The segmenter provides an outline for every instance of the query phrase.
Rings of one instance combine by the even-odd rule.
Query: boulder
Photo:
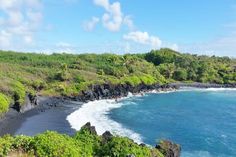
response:
[[[107,131],[103,133],[102,136],[103,141],[106,142],[112,139],[113,135],[108,131]]]
[[[89,122],[85,124],[81,129],[86,129],[87,130],[92,134],[98,135],[97,134],[95,127],[96,126],[91,126],[91,123]]]
[[[159,151],[165,155],[165,157],[180,157],[181,147],[179,145],[172,142],[166,140],[162,140],[155,148],[159,150]]]

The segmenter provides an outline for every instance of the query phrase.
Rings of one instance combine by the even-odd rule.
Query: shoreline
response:
[[[16,110],[12,108],[11,107],[7,113],[6,113],[4,117],[0,119],[0,136],[3,136],[7,134],[14,135],[17,131],[17,130],[21,128],[22,124],[29,118],[42,114],[51,110],[55,110],[59,108],[62,108],[68,104],[74,103],[71,101],[65,100],[62,98],[51,97],[47,97],[37,96],[38,104],[39,105],[33,106],[28,110],[24,112],[19,112]],[[38,122],[36,121],[35,123],[37,124]]]
[[[176,92],[180,91],[184,91],[183,89],[187,89],[194,90],[192,89],[201,90],[207,90],[212,88],[213,87],[209,85],[207,86],[204,85],[205,88],[201,87],[197,84],[199,86],[191,85],[185,86],[181,86],[177,88],[170,88],[162,90],[159,89],[157,90],[142,91],[138,93],[131,93],[126,96],[115,98],[107,98],[85,102],[80,108],[69,115],[68,115],[67,119],[70,123],[71,127],[78,131],[79,130],[80,130],[83,125],[88,121],[98,129],[97,131],[101,136],[103,132],[108,131],[119,135],[123,137],[128,137],[138,143],[143,143],[142,141],[142,137],[138,134],[127,128],[125,128],[121,125],[116,122],[110,119],[105,115],[108,113],[113,109],[119,108],[123,106],[120,103],[120,101],[134,97],[142,97],[146,95],[144,94],[151,94],[153,93],[158,94]],[[222,86],[218,86],[218,87],[213,89],[221,89],[221,88],[225,90],[232,89],[236,89],[231,87],[225,88]],[[87,117],[85,121],[83,117]],[[104,121],[108,121],[106,125]],[[129,135],[125,135],[124,133],[125,132]],[[92,111],[88,113],[87,111]],[[131,133],[133,133],[133,138]],[[98,110],[98,112],[95,111]],[[80,119],[80,121],[77,120]],[[82,110],[84,111],[79,111]],[[99,116],[96,115],[98,114]]]
[[[226,85],[214,84],[192,83],[171,83],[173,84],[168,84],[160,86],[161,85],[148,86],[144,86],[142,85],[137,88],[135,87],[130,90],[134,92],[130,92],[129,89],[130,87],[125,87],[126,89],[128,88],[129,90],[123,91],[119,93],[117,93],[113,95],[106,95],[102,97],[101,95],[102,95],[101,89],[104,85],[100,86],[98,85],[94,86],[96,87],[94,91],[91,90],[83,92],[83,95],[78,96],[73,98],[71,97],[47,97],[39,96],[36,98],[38,102],[38,105],[34,106],[22,113],[15,110],[16,109],[10,108],[3,118],[0,118],[0,136],[2,136],[6,134],[10,134],[13,135],[21,126],[26,120],[26,119],[42,113],[53,108],[54,108],[65,105],[69,102],[70,103],[74,101],[79,102],[81,102],[80,107],[83,106],[84,103],[97,100],[102,100],[106,99],[107,100],[111,99],[117,101],[117,99],[119,99],[127,97],[129,92],[135,96],[136,95],[142,95],[146,93],[152,93],[153,91],[160,92],[164,92],[175,91],[181,88],[182,87],[189,87],[206,89],[209,88],[236,88],[236,85]],[[113,90],[117,88],[115,88],[110,89]],[[85,96],[85,98],[81,97]],[[95,99],[98,98],[100,99]],[[83,100],[85,101],[80,101]]]

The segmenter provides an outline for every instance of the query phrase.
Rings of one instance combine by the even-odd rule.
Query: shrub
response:
[[[149,75],[144,75],[140,77],[140,79],[144,84],[149,85],[155,84],[157,82],[155,78],[153,76]]]
[[[81,156],[91,157],[96,156],[96,151],[99,150],[101,142],[101,138],[98,136],[89,132],[90,131],[85,128],[82,128],[80,131],[75,134],[74,139],[76,140],[78,147],[82,149],[83,151],[81,152]]]
[[[133,86],[139,85],[141,83],[141,79],[140,81],[139,77],[135,76],[129,76],[122,78],[122,82],[128,84],[132,85]]]
[[[0,117],[1,115],[2,114],[8,111],[9,106],[10,102],[8,97],[5,95],[1,93],[0,94]]]
[[[151,157],[151,149],[150,149],[147,147],[141,147],[137,144],[135,143],[131,140],[127,138],[121,137],[113,137],[110,141],[103,145],[102,146],[98,153],[100,157],[101,156],[119,157],[125,157],[128,155],[132,154],[138,157]]]
[[[70,157],[76,156],[80,157],[80,152],[81,152],[79,147],[77,147],[76,142],[70,137],[66,135],[59,134],[55,132],[46,131],[45,133],[35,136],[32,145],[33,143],[33,148],[35,152],[36,156],[41,157],[46,157],[44,156],[51,157],[57,157],[72,156]]]
[[[16,104],[18,104],[22,105],[25,99],[26,92],[25,88],[23,84],[17,81],[16,81],[12,83],[13,93],[14,91],[14,100]]]
[[[13,142],[14,142],[14,138],[9,135],[7,135],[1,138],[0,139],[0,156],[5,156],[11,151]]]
[[[76,80],[76,84],[77,83],[85,82],[84,78],[80,75],[77,75],[75,79]]]

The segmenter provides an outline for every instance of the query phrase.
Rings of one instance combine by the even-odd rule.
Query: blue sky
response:
[[[35,52],[43,52],[47,53],[56,52],[70,52],[74,53],[93,52],[97,53],[110,52],[121,54],[128,53],[138,53],[150,51],[152,49],[158,49],[164,47],[168,47],[183,52],[187,52],[201,54],[226,56],[236,56],[236,4],[235,0],[184,0],[180,1],[176,0],[139,0],[135,1],[119,0],[0,0],[0,49]]]

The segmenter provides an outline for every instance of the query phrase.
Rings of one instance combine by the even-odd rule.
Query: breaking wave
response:
[[[124,105],[126,105],[121,102],[113,99],[110,99],[106,100],[99,100],[93,101],[86,103],[80,108],[74,112],[69,115],[68,115],[67,119],[69,122],[72,128],[76,130],[80,130],[82,126],[88,122],[92,123],[90,124],[96,127],[96,130],[99,135],[103,134],[105,131],[109,131],[116,135],[129,137],[138,143],[142,143],[142,136],[137,133],[127,128],[126,128],[119,123],[113,120],[108,117],[109,111],[113,110],[111,109],[119,108]],[[129,94],[127,98],[132,96],[132,94]]]

